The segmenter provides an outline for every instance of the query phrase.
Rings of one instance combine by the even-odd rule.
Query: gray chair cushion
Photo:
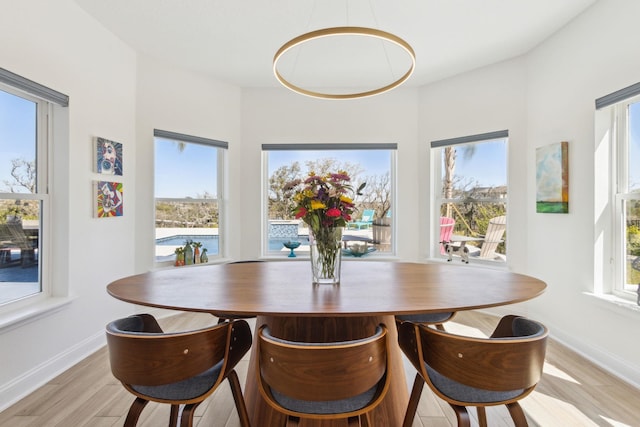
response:
[[[480,389],[462,384],[446,377],[437,372],[425,363],[425,367],[432,383],[441,393],[453,399],[466,402],[475,403],[488,403],[504,401],[519,396],[524,391],[523,389],[510,391],[499,391],[499,392]]]
[[[276,391],[271,389],[272,394],[275,400],[283,407],[290,410],[310,414],[336,414],[349,412],[361,409],[371,402],[375,396],[378,387],[377,385],[366,392],[352,398],[332,401],[308,401],[291,398]]]
[[[224,361],[223,359],[213,367],[206,371],[194,377],[178,382],[170,384],[157,386],[148,386],[132,385],[131,387],[137,392],[150,397],[158,399],[177,400],[188,400],[200,396],[210,390],[214,385],[220,374]]]

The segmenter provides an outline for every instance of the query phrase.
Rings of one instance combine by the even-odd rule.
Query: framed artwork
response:
[[[95,140],[95,160],[96,172],[100,174],[122,176],[123,174],[123,159],[122,144],[117,142],[108,140],[104,138],[98,137]]]
[[[116,217],[123,216],[123,184],[118,182],[98,181],[94,181],[94,204],[95,216],[98,218]]]
[[[536,212],[541,213],[569,213],[569,172],[568,149],[568,142],[564,141],[544,146],[536,149]]]

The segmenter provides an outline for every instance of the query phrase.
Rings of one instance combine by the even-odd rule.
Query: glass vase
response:
[[[314,284],[340,284],[341,254],[341,228],[322,228],[313,232],[312,240],[310,243],[310,257]]]

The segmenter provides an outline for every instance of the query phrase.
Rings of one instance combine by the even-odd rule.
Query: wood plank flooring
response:
[[[621,381],[557,343],[550,341],[543,378],[534,392],[521,402],[531,426],[551,427],[560,426],[640,426],[640,391]],[[72,426],[101,427],[122,426],[129,406],[134,399],[111,375],[108,363],[107,349],[103,348],[0,414],[0,427],[68,427]],[[240,427],[228,384],[224,385],[197,409],[194,425],[200,427]],[[425,387],[413,427],[449,427],[457,425],[453,411]],[[458,313],[456,318],[446,326],[449,331],[478,336],[489,334],[497,322],[496,318],[477,312]],[[185,313],[159,321],[165,330],[176,331],[193,329],[214,323],[216,318],[203,313]],[[167,426],[169,414],[169,406],[150,403],[143,412],[139,423],[140,427]],[[505,407],[488,408],[487,415],[490,426],[513,426]],[[237,368],[242,384],[246,375],[248,359],[244,359]],[[415,371],[407,364],[407,385],[411,386]],[[473,426],[477,426],[475,411],[471,410]]]

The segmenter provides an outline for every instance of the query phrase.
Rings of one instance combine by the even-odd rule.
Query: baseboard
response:
[[[101,331],[81,342],[55,357],[50,359],[44,363],[24,373],[10,382],[0,387],[0,413],[44,385],[49,381],[89,356],[100,349],[106,344],[105,332]]]

